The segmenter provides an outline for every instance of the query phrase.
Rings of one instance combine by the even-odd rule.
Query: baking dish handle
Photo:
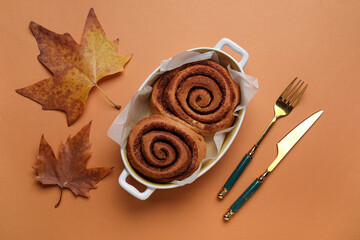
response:
[[[133,186],[126,182],[126,179],[129,175],[128,171],[125,169],[123,169],[123,170],[119,177],[119,183],[122,188],[135,197],[141,200],[145,200],[156,190],[152,188],[150,188],[148,187],[144,192],[140,192]]]
[[[232,50],[240,54],[241,55],[241,59],[239,63],[240,67],[243,69],[248,61],[249,59],[249,54],[240,46],[231,40],[227,38],[222,38],[215,46],[214,48],[216,49],[220,49],[221,50],[225,45],[229,46]]]

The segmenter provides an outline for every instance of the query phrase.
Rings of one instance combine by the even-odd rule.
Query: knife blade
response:
[[[277,144],[278,153],[275,159],[266,170],[263,174],[258,177],[231,206],[228,211],[224,216],[224,220],[229,220],[250,197],[259,187],[265,179],[269,173],[271,173],[274,169],[292,148],[301,138],[309,129],[322,114],[324,110],[320,110],[309,117],[302,122],[298,125],[291,131],[280,141]]]

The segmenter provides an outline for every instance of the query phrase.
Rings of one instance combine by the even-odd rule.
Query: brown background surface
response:
[[[0,239],[247,239],[352,239],[360,239],[360,199],[359,182],[360,178],[359,111],[360,2],[355,0],[341,1],[187,1],[37,1],[10,1],[0,0],[1,31],[0,46],[0,72],[1,76],[0,101]],[[91,92],[85,112],[73,126],[67,128],[65,116],[61,111],[42,111],[40,105],[15,93],[15,89],[30,85],[51,75],[37,60],[38,46],[28,27],[29,21],[34,21],[58,33],[69,32],[79,43],[87,13],[93,7],[109,39],[120,39],[120,54],[135,54],[123,73],[100,82],[100,87],[116,102],[124,106],[146,78],[163,60],[189,48],[213,46],[223,37],[228,37],[247,50],[251,56],[244,72],[259,78],[260,89],[248,107],[243,124],[235,141],[223,158],[207,173],[192,184],[169,190],[158,190],[146,201],[137,200],[122,189],[116,181],[123,168],[118,145],[106,136],[106,132],[118,113],[96,89]],[[53,208],[60,194],[58,187],[43,187],[34,180],[33,166],[37,154],[40,137],[43,133],[56,152],[61,141],[74,134],[92,119],[93,123],[90,137],[93,154],[88,166],[115,166],[114,172],[98,184],[98,189],[90,191],[91,198],[76,197],[68,190],[64,191],[62,203],[58,209]],[[217,201],[216,194],[243,155],[249,150],[272,118],[274,102],[282,90],[294,76],[299,76],[309,84],[308,91],[292,113],[277,123],[262,144],[253,160],[225,200]],[[276,143],[293,127],[303,119],[319,109],[324,109],[324,114],[289,154],[246,205],[227,224],[221,217],[235,199],[270,163],[276,156]]]

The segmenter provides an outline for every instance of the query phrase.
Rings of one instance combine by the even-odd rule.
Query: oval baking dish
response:
[[[127,157],[126,149],[121,149],[121,155],[125,167],[121,174],[120,173],[119,182],[120,186],[133,196],[141,200],[145,200],[157,189],[168,189],[182,186],[174,183],[157,183],[146,179],[136,172],[131,166]],[[201,47],[188,50],[189,51],[195,51],[201,53],[212,51],[216,52],[220,60],[225,60],[230,64],[232,69],[243,72],[243,70],[249,58],[248,53],[241,47],[229,39],[223,37],[213,48],[209,47]],[[239,115],[234,128],[226,135],[224,142],[217,157],[206,161],[201,167],[198,178],[209,170],[218,162],[228,149],[232,143],[241,126],[245,113],[246,108],[242,108],[238,113]],[[138,191],[135,187],[129,184],[125,179],[130,175],[136,180],[148,188],[143,192]],[[139,90],[141,90],[150,85],[157,76],[156,74],[161,70],[159,66],[145,81],[142,85]],[[241,55],[241,58],[240,62],[236,61],[232,56],[221,50],[225,45],[229,46],[232,50]]]

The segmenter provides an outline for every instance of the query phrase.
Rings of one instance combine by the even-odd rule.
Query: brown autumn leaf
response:
[[[65,144],[60,143],[58,159],[56,158],[52,148],[45,139],[44,134],[41,138],[36,164],[33,167],[36,172],[36,176],[35,179],[46,185],[57,185],[61,188],[61,192],[59,201],[55,207],[57,207],[61,200],[63,188],[68,188],[77,196],[79,195],[89,197],[89,190],[96,188],[97,183],[111,172],[113,168],[106,168],[102,167],[86,169],[87,163],[91,155],[90,149],[91,145],[89,138],[91,122],[85,126],[73,137],[69,136]]]
[[[87,99],[90,91],[93,87],[97,87],[104,95],[116,108],[120,109],[120,106],[112,102],[103,92],[98,86],[97,82],[104,77],[110,75],[124,71],[123,66],[130,60],[131,56],[121,55],[117,54],[118,39],[112,42],[106,36],[92,8],[89,13],[86,21],[81,43],[79,46],[69,33],[59,34],[50,31],[34,22],[30,22],[30,28],[37,41],[40,52],[38,60],[53,73],[52,77],[45,79],[27,87],[15,90],[16,92],[41,104],[44,110],[58,110],[66,112],[68,126],[72,125],[79,117],[84,110]]]

